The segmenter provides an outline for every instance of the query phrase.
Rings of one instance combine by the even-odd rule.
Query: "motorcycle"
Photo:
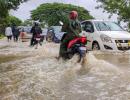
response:
[[[87,47],[86,46],[87,42],[88,42],[90,41],[86,39],[88,38],[84,36],[80,37],[77,37],[70,41],[69,40],[69,44],[68,42],[66,48],[67,48],[65,53],[61,55],[60,56],[64,59],[70,59],[76,54],[77,54],[79,58],[78,61],[79,62],[83,63],[82,62],[86,59],[84,59],[86,55],[87,51]],[[65,32],[61,39],[61,42],[65,39],[66,35],[66,34]],[[60,25],[64,26],[63,25],[63,22],[61,21],[59,21]]]
[[[82,60],[85,58],[87,51],[87,49],[85,45],[86,45],[87,41],[88,41],[86,37],[78,37],[76,38],[72,39],[74,40],[69,41],[68,45],[67,46],[67,51],[64,57],[62,58],[67,59],[71,59],[76,53],[79,57],[78,62],[84,61]]]
[[[41,46],[43,41],[43,36],[41,34],[37,34],[34,36],[34,40],[33,45],[36,45],[36,49],[39,43]]]

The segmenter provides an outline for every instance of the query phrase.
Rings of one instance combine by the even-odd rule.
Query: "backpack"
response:
[[[39,27],[35,27],[35,33],[37,34],[41,34],[42,32],[41,28]]]

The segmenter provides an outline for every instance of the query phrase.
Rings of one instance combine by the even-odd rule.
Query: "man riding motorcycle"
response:
[[[75,11],[71,11],[69,15],[69,19],[68,23],[63,25],[62,30],[64,32],[66,32],[66,35],[65,33],[63,37],[62,37],[60,46],[59,57],[63,57],[66,58],[67,54],[66,56],[67,50],[67,46],[70,40],[72,40],[77,37],[79,37],[79,33],[81,33],[81,26],[79,21],[78,20],[78,13]]]
[[[42,33],[42,30],[41,27],[40,27],[38,22],[34,22],[34,26],[32,27],[30,32],[32,33],[32,38],[31,37],[30,46],[33,46],[37,44],[39,44],[37,43],[38,41],[36,41],[36,37],[39,37],[40,38],[40,35]],[[40,42],[39,43],[40,43]]]

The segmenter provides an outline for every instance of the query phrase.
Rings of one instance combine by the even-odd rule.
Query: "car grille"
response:
[[[118,50],[130,50],[130,40],[115,40],[115,42],[117,45]]]
[[[118,47],[118,50],[124,51],[125,50],[130,50],[130,47]]]
[[[128,43],[129,40],[115,40],[116,43]]]

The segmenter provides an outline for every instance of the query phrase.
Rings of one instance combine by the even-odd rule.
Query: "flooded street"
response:
[[[58,55],[59,44],[49,43],[44,42],[43,46],[37,49],[28,46],[29,44],[28,42],[22,43],[21,42],[17,43],[12,42],[8,43],[2,39],[0,42],[0,100],[130,100],[130,55],[122,53],[111,53],[93,52],[89,52],[86,57],[86,61],[83,65],[76,63],[77,57],[73,57],[70,61],[63,61],[62,59],[58,60],[54,58]]]

